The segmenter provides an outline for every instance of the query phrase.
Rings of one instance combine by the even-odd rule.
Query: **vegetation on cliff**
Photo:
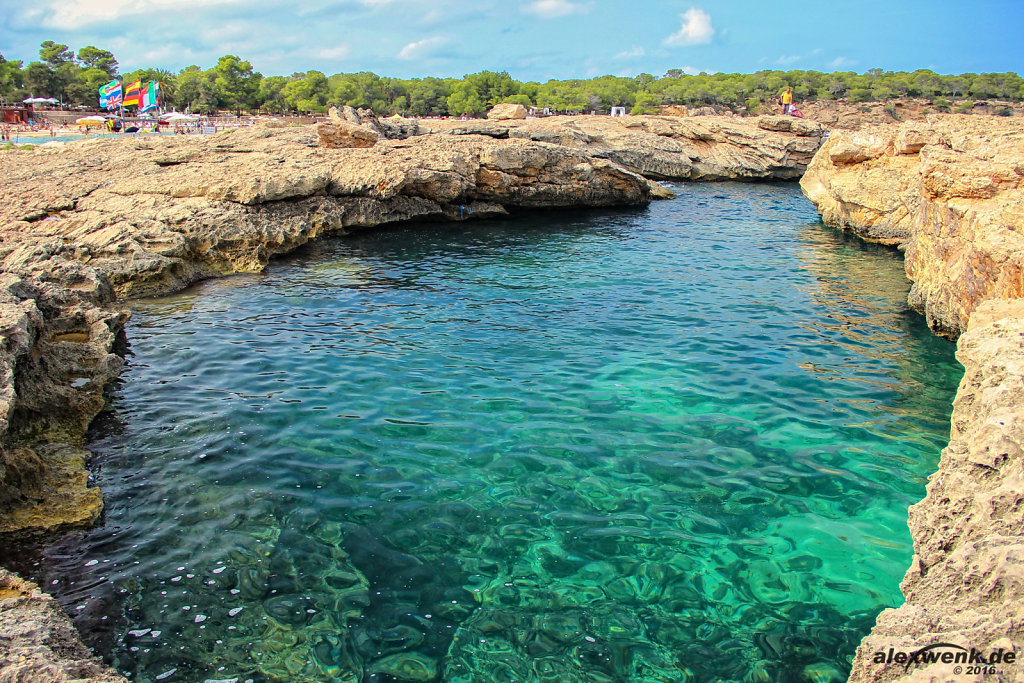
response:
[[[506,72],[482,71],[459,79],[430,77],[407,79],[382,77],[370,72],[325,74],[315,69],[286,76],[265,76],[254,70],[251,63],[233,55],[225,55],[209,70],[193,65],[176,73],[158,68],[146,68],[119,75],[126,80],[159,80],[166,104],[206,114],[218,110],[323,113],[331,104],[371,109],[379,115],[399,114],[416,116],[480,114],[499,102],[512,102],[564,112],[608,112],[611,106],[627,106],[634,114],[655,113],[659,105],[720,106],[756,114],[763,104],[776,102],[782,89],[792,86],[795,101],[843,99],[853,102],[881,101],[908,97],[929,99],[939,111],[956,106],[952,100],[975,99],[1024,100],[1024,80],[1016,73],[941,75],[924,68],[910,73],[871,69],[864,73],[766,70],[750,74],[689,74],[674,68],[660,77],[644,73],[634,77],[605,76],[589,79],[551,80],[545,83],[516,81]],[[95,105],[98,87],[118,75],[118,63],[111,52],[88,45],[75,52],[66,45],[45,41],[41,45],[39,62],[8,61],[0,54],[0,99],[18,101],[30,95],[55,97],[74,105]]]

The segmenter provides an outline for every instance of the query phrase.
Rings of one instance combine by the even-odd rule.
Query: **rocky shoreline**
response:
[[[318,127],[261,125],[207,136],[94,139],[0,155],[0,171],[5,179],[0,202],[0,321],[4,342],[0,356],[0,537],[14,538],[91,525],[103,510],[100,491],[88,485],[83,433],[103,405],[103,388],[119,374],[123,361],[118,352],[128,314],[121,302],[127,298],[173,292],[205,278],[261,270],[274,255],[286,253],[321,235],[413,220],[463,221],[501,215],[520,209],[642,204],[672,193],[646,177],[704,179],[798,178],[822,142],[823,127],[771,117],[748,121],[703,120],[698,124],[661,117],[632,117],[624,122],[587,117],[517,122],[459,122],[430,129],[409,121],[381,121],[346,111],[354,121],[339,117]],[[67,620],[51,619],[52,601],[41,608],[31,586],[20,590],[16,603],[0,599],[15,621],[45,624],[24,639],[0,640],[0,681],[32,679],[40,658],[55,667],[54,680],[105,680],[109,672],[87,674],[80,661],[81,645]]]
[[[667,194],[653,179],[793,179],[803,176],[802,185],[827,222],[905,249],[913,288],[911,300],[940,335],[961,336],[959,357],[968,369],[955,405],[952,440],[922,502],[911,510],[916,557],[903,585],[907,606],[884,612],[859,651],[851,680],[891,680],[904,674],[902,667],[871,664],[876,647],[916,647],[944,640],[982,649],[1020,640],[1022,498],[1021,429],[1014,417],[1016,392],[1022,391],[1022,310],[1011,300],[1020,297],[1021,133],[1011,120],[1005,130],[945,116],[949,124],[892,126],[869,133],[835,133],[825,144],[821,125],[789,118],[562,117],[533,121],[414,122],[365,120],[357,116],[312,128],[260,126],[207,136],[84,141],[46,150],[0,154],[5,183],[0,204],[0,315],[5,339],[0,360],[0,534],[25,534],[92,524],[103,507],[98,490],[87,486],[83,430],[103,405],[102,388],[121,371],[118,347],[128,315],[118,303],[127,298],[174,291],[206,277],[261,270],[269,259],[319,236],[408,220],[470,220],[527,208],[640,204]],[[0,680],[18,680],[17,655],[0,649]],[[924,667],[906,673],[914,680],[946,680]],[[963,577],[977,576],[965,590]]]
[[[954,403],[950,442],[929,482],[925,499],[911,508],[909,523],[916,553],[901,585],[906,604],[880,613],[874,630],[862,642],[854,661],[850,681],[939,681],[1024,680],[1024,665],[1004,662],[991,668],[963,666],[960,660],[905,666],[889,658],[943,642],[988,656],[1001,650],[1019,658],[1024,642],[1024,404],[1024,172],[1024,126],[1016,121],[999,122],[956,116],[853,133],[835,132],[816,156],[800,184],[828,224],[853,231],[865,239],[899,245],[906,253],[906,271],[913,284],[909,304],[923,312],[935,333],[959,339],[957,357],[966,369]],[[955,647],[935,650],[955,657]]]

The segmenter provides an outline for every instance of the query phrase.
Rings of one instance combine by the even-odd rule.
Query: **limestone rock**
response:
[[[760,126],[758,120],[730,117],[708,116],[695,119],[666,116],[638,116],[624,117],[588,116],[560,117],[538,119],[494,121],[425,121],[421,123],[429,132],[451,135],[485,135],[495,138],[526,139],[560,145],[609,159],[635,172],[657,179],[713,180],[726,179],[794,179],[800,176],[821,144],[826,130],[818,124],[789,117],[774,117],[784,121],[776,126]]]
[[[891,143],[889,136],[864,133],[852,133],[837,136],[830,146],[828,154],[832,163],[837,165],[846,164],[854,164],[877,158],[885,154]]]
[[[882,612],[871,634],[862,641],[854,662],[850,681],[991,680],[983,676],[955,676],[950,665],[913,665],[906,673],[903,666],[873,663],[873,653],[890,649],[913,651],[931,643],[951,643],[987,652],[1003,647],[1023,656],[1024,623],[1019,614],[1024,601],[1024,412],[1024,300],[990,300],[977,307],[967,330],[959,339],[957,357],[966,369],[954,405],[951,442],[943,452],[937,472],[930,477],[925,499],[911,508],[909,525],[914,539],[915,556],[901,586],[906,599],[904,606]],[[1004,669],[1006,680],[1020,680],[1018,664]]]
[[[708,106],[704,106],[689,110],[688,115],[693,117],[706,116],[716,116],[719,112],[714,107]]]
[[[4,634],[0,642],[0,681],[62,681],[88,683],[127,683],[127,680],[105,665],[84,646],[66,614],[55,599],[40,591],[36,585],[0,568],[0,633]]]
[[[331,149],[338,148],[371,147],[377,143],[378,137],[375,133],[360,126],[345,121],[337,120],[337,121],[317,123],[316,128],[321,146]]]
[[[513,103],[499,103],[492,108],[487,114],[487,119],[501,120],[526,119],[528,113],[526,107],[521,104]]]
[[[357,110],[349,105],[345,105],[342,109],[341,116],[344,120],[357,125],[362,125],[362,118]],[[331,120],[335,120],[333,116]]]
[[[946,116],[929,125],[916,122],[855,132],[835,131],[814,159],[800,183],[806,195],[814,202],[826,223],[850,230],[867,239],[901,246],[905,250],[907,275],[914,282],[909,303],[924,312],[932,330],[954,338],[965,329],[970,315],[982,301],[992,298],[1016,298],[1024,296],[1024,165],[1024,123],[1016,119]]]
[[[760,116],[757,121],[758,127],[764,130],[783,132],[789,132],[799,136],[806,136],[823,137],[825,130],[823,126],[819,123],[814,121],[788,116]]]

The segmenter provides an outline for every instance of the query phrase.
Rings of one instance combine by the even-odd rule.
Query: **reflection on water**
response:
[[[904,304],[907,288],[898,254],[854,242],[822,226],[795,186],[680,185],[678,199],[631,212],[550,213],[469,226],[418,225],[318,244],[254,277],[216,281],[179,296],[139,303],[130,329],[131,357],[110,408],[92,430],[93,465],[108,506],[103,526],[46,549],[44,562],[29,570],[62,598],[89,639],[134,680],[759,681],[839,681],[878,610],[899,603],[898,582],[911,556],[905,509],[918,498],[948,433],[949,405],[959,373],[950,343],[933,337]]]

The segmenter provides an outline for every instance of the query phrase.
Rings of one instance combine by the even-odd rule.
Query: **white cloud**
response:
[[[776,59],[776,63],[782,65],[787,65],[792,64],[801,60],[803,56],[797,55],[791,55],[787,56],[781,56]]]
[[[715,33],[710,15],[701,9],[691,8],[681,15],[683,21],[681,29],[664,40],[664,44],[674,46],[685,46],[710,43]]]
[[[439,36],[428,38],[410,43],[404,46],[396,56],[400,59],[410,60],[424,57],[431,48],[435,47],[447,42],[446,38]]]
[[[570,2],[569,0],[536,0],[523,8],[524,12],[531,13],[543,18],[554,18],[586,10],[582,4]]]
[[[60,0],[49,4],[42,12],[42,24],[49,28],[73,30],[87,24],[115,21],[127,16],[139,15],[163,11],[172,11],[179,12],[184,9],[180,0],[104,0],[100,2],[96,0]],[[244,0],[203,0],[188,4],[187,11],[194,12],[210,6],[240,3]]]
[[[840,56],[830,62],[828,65],[834,69],[853,66],[858,63],[856,60],[852,60],[842,56]]]
[[[342,59],[348,56],[350,52],[350,48],[346,45],[340,45],[335,47],[318,49],[314,54],[318,58],[331,60],[336,59]]]
[[[630,50],[624,51],[617,54],[612,58],[619,61],[624,60],[635,59],[646,55],[646,51],[641,47],[635,47]]]
[[[701,69],[688,65],[681,68],[684,73],[690,75],[698,75],[701,73]]]

